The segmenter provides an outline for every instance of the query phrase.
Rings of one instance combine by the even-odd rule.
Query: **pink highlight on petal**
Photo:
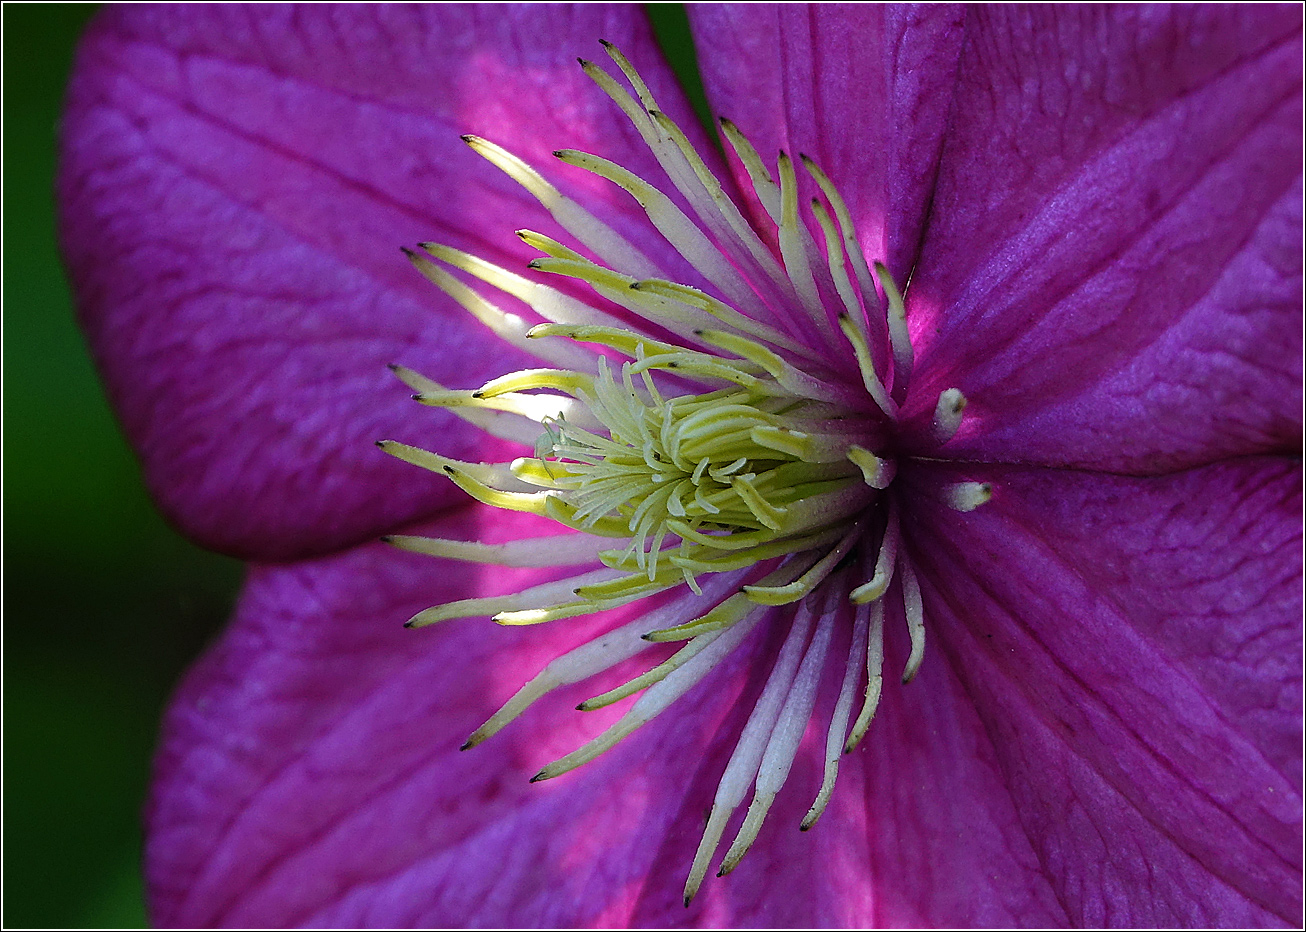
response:
[[[789,780],[747,858],[685,909],[680,892],[720,775],[788,633],[772,616],[673,708],[585,767],[533,787],[526,778],[613,723],[635,700],[581,714],[574,705],[643,671],[667,646],[545,696],[473,752],[458,746],[552,658],[638,613],[640,606],[519,629],[468,618],[406,633],[401,620],[433,603],[514,591],[567,572],[443,563],[366,541],[395,529],[491,543],[557,532],[554,523],[469,505],[441,478],[425,481],[370,446],[386,436],[471,460],[511,458],[511,448],[442,413],[402,407],[385,363],[402,363],[463,389],[523,363],[407,268],[396,248],[435,238],[518,271],[531,253],[512,231],[559,232],[539,206],[457,140],[472,132],[507,146],[668,267],[694,274],[625,194],[549,155],[576,146],[658,178],[643,143],[573,63],[608,38],[633,59],[700,152],[706,149],[636,7],[467,8],[450,4],[418,8],[129,8],[104,12],[84,43],[68,97],[60,187],[63,244],[87,335],[160,507],[187,533],[211,547],[257,558],[230,629],[185,680],[166,716],[146,820],[150,911],[159,924],[449,926],[1291,925],[1301,917],[1301,18],[1286,7],[1101,8],[691,7],[709,99],[755,141],[768,166],[778,150],[813,156],[845,195],[868,261],[884,261],[905,291],[916,366],[889,441],[898,471],[888,490],[920,588],[929,649],[912,685],[896,682],[911,649],[904,625],[886,625],[884,696],[865,742],[840,762],[839,788],[811,833],[796,830],[818,788],[849,635],[839,624]],[[938,393],[952,387],[969,400],[958,432],[942,445],[929,434]],[[949,488],[988,482],[993,499],[965,513],[947,502]],[[766,215],[737,159],[727,157],[745,212]],[[892,619],[905,612],[902,579],[884,596]],[[799,205],[817,189],[799,173]]]

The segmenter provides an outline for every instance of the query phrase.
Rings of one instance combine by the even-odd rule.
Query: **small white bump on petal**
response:
[[[961,424],[967,403],[965,396],[957,388],[949,388],[941,393],[937,402],[932,423],[933,438],[940,444],[945,444],[956,434]]]
[[[944,490],[945,500],[950,507],[961,512],[970,512],[988,502],[992,496],[992,487],[989,483],[965,482],[952,485]]]

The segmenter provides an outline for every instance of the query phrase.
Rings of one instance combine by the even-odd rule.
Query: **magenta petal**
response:
[[[920,266],[911,284],[908,313],[920,361],[909,409],[928,416],[940,390],[958,386],[972,402],[973,430],[949,448],[955,456],[1155,473],[1236,455],[1296,449],[1301,439],[1301,20],[1295,9],[1211,7],[992,8],[976,10],[968,20],[953,112]]]
[[[546,762],[576,747],[614,717],[615,710],[578,714],[576,702],[611,685],[582,684],[546,698],[508,729],[469,753],[457,750],[466,735],[552,657],[591,635],[602,622],[585,619],[532,629],[502,629],[481,618],[404,632],[398,620],[435,600],[515,589],[530,573],[449,564],[392,552],[378,543],[322,560],[253,571],[230,631],[189,677],[168,714],[149,811],[147,865],[154,920],[165,925],[567,926],[574,925],[861,925],[873,900],[865,857],[866,815],[856,802],[860,763],[850,758],[845,773],[848,795],[809,836],[795,830],[820,781],[816,755],[800,762],[797,792],[785,794],[756,849],[728,882],[712,882],[689,912],[680,901],[684,878],[730,744],[750,703],[736,701],[741,689],[755,690],[776,644],[763,636],[734,656],[699,691],[601,759],[555,781],[531,786],[526,779]],[[473,534],[485,511],[470,509],[446,517],[433,533]]]
[[[1088,925],[1293,925],[1301,914],[1301,474],[1298,466],[1273,459],[1249,459],[1150,480],[1077,473],[976,467],[965,476],[994,482],[994,500],[966,516],[919,500],[907,530],[913,555],[919,561],[932,640],[969,693],[993,745],[1022,827],[1071,922]]]
[[[637,60],[667,109],[679,116],[683,105],[637,7],[480,8],[443,5],[424,7],[138,7],[107,10],[94,24],[81,49],[69,93],[59,185],[63,245],[87,333],[117,409],[160,505],[186,533],[212,548],[267,559],[332,549],[370,536],[461,496],[450,484],[420,476],[376,451],[371,442],[386,437],[414,441],[414,410],[384,366],[395,361],[421,369],[455,387],[472,387],[522,361],[502,345],[485,353],[485,330],[416,274],[399,253],[399,246],[436,238],[521,269],[530,253],[511,233],[522,226],[557,233],[539,205],[458,141],[461,133],[480,133],[543,165],[560,145],[589,147],[644,171],[652,161],[635,134],[575,64],[576,54],[602,55],[596,39],[609,38]],[[494,446],[447,414],[431,414],[421,424],[442,435],[441,452],[478,459]],[[571,170],[562,182],[612,218],[639,211],[625,195],[592,176]]]
[[[917,678],[905,686],[895,680],[907,656],[906,636],[896,623],[886,633],[888,653],[884,693],[876,719],[855,757],[862,757],[866,775],[862,798],[853,797],[851,785],[838,787],[832,806],[863,809],[872,896],[867,924],[882,927],[1063,927],[1068,919],[1020,823],[1017,808],[1006,788],[999,749],[994,746],[986,722],[978,715],[966,683],[943,660],[935,641]]]
[[[891,7],[875,4],[817,5],[795,4],[755,5],[691,5],[690,9],[704,82],[714,110],[736,122],[770,165],[779,150],[810,156],[830,175],[849,204],[866,256],[886,262],[900,282],[905,281],[918,256],[921,233],[938,165],[962,33],[963,9],[949,6]],[[747,177],[738,172],[740,188],[749,190]]]
[[[939,663],[910,688],[891,687],[880,719],[861,751],[844,759],[837,796],[812,833],[795,830],[818,788],[827,703],[754,849],[727,881],[709,881],[690,911],[680,901],[683,882],[722,768],[785,631],[765,630],[692,695],[600,759],[554,782],[531,786],[526,778],[543,764],[577,746],[613,718],[613,710],[581,715],[573,705],[619,680],[579,685],[547,697],[507,730],[469,753],[456,750],[466,735],[554,655],[590,635],[597,624],[584,621],[533,629],[501,629],[480,618],[405,633],[396,621],[433,600],[513,589],[529,575],[436,563],[371,545],[342,556],[253,572],[231,630],[187,680],[168,715],[149,812],[148,870],[154,919],[163,925],[340,926],[864,926],[873,924],[1058,924],[1063,918],[1003,790],[993,750],[958,680]],[[435,533],[470,533],[486,513],[471,509],[445,518]]]

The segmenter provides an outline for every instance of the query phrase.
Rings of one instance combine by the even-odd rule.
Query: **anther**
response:
[[[992,496],[992,486],[988,483],[964,482],[949,486],[944,493],[946,503],[952,508],[961,512],[970,512],[988,502]]]
[[[853,445],[848,448],[847,458],[861,469],[866,484],[876,489],[886,489],[892,481],[895,471],[895,465],[893,461],[877,456],[870,451],[857,445]]]
[[[934,438],[940,444],[947,443],[956,433],[961,423],[967,400],[957,388],[949,388],[940,394],[935,410],[932,427]]]

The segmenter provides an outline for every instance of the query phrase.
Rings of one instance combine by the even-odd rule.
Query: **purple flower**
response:
[[[782,649],[792,611],[772,614],[689,695],[617,747],[558,780],[531,786],[526,778],[614,722],[620,711],[572,712],[574,704],[644,671],[639,659],[543,699],[474,752],[458,746],[549,661],[612,626],[602,615],[494,630],[482,617],[404,633],[397,623],[432,604],[518,591],[558,572],[437,561],[374,542],[395,529],[491,544],[552,531],[541,520],[470,504],[453,484],[376,453],[371,441],[392,436],[461,460],[507,460],[523,452],[444,413],[404,405],[385,364],[397,362],[463,389],[531,364],[416,275],[394,249],[429,238],[519,272],[538,253],[512,233],[524,227],[568,241],[541,206],[457,139],[475,133],[523,157],[662,267],[695,274],[624,192],[596,176],[549,163],[557,148],[590,150],[650,180],[663,177],[639,135],[573,61],[607,38],[626,53],[699,152],[708,152],[636,9],[447,7],[130,9],[106,10],[84,41],[69,96],[60,187],[63,242],[91,345],[159,504],[194,539],[252,561],[233,625],[183,683],[166,720],[148,812],[147,871],[155,920],[178,925],[1294,925],[1301,920],[1301,13],[1291,8],[692,8],[708,94],[771,163],[776,150],[810,155],[845,197],[865,255],[906,288],[906,316],[915,355],[909,383],[873,316],[868,364],[829,363],[848,377],[887,371],[897,421],[866,415],[898,474],[866,511],[877,546],[891,501],[901,524],[901,553],[919,581],[931,649],[909,687],[890,676],[866,741],[843,760],[830,806],[809,834],[796,830],[823,779],[825,736],[844,666],[831,660],[806,737],[753,849],[728,879],[708,882],[687,912],[681,895],[721,773]],[[891,671],[908,661],[910,596],[895,582],[883,648]],[[733,154],[710,162],[763,233],[768,207]],[[931,426],[940,397],[956,388],[969,403],[954,437]],[[993,498],[969,512],[950,506],[947,490],[984,482]],[[857,569],[832,564],[827,592]],[[803,204],[821,192],[802,175]]]

